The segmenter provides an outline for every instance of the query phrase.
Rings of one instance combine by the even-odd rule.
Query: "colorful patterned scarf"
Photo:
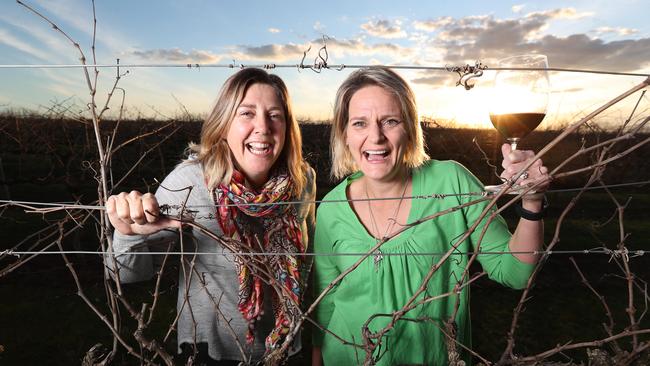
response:
[[[284,173],[273,175],[258,193],[244,186],[244,177],[239,171],[234,171],[229,186],[221,185],[213,191],[213,197],[217,206],[217,216],[219,224],[224,234],[242,243],[241,252],[290,253],[303,254],[305,250],[295,208],[292,204],[276,204],[282,201],[288,201],[291,197],[291,180],[288,174]],[[271,255],[254,258],[247,256],[235,256],[235,266],[239,277],[238,308],[249,325],[246,339],[249,344],[253,342],[255,322],[262,317],[264,300],[263,283],[275,282],[283,288],[281,298],[276,291],[272,291],[272,301],[275,320],[275,326],[264,342],[268,351],[275,348],[289,331],[300,313],[298,305],[304,288],[300,273],[304,261],[298,255]],[[237,204],[237,206],[223,206],[228,204]]]

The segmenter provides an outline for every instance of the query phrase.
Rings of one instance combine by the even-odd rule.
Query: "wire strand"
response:
[[[214,68],[228,68],[232,69],[253,68],[273,69],[280,68],[307,69],[318,70],[326,69],[340,71],[344,69],[355,69],[379,66],[380,65],[362,64],[318,64],[314,65],[310,64],[277,64],[273,63],[251,64],[207,64],[195,63],[173,64],[142,64],[134,63],[128,64],[116,63],[114,64],[7,64],[0,65],[0,69],[17,69],[22,68],[26,69],[43,68],[185,68],[189,69]],[[626,76],[650,77],[650,74],[646,73],[619,72],[613,71],[554,67],[544,68],[491,67],[490,67],[485,70],[510,70],[515,71],[519,70],[540,71],[549,71],[579,73],[598,74]],[[393,69],[410,70],[427,70],[452,72],[448,66],[397,65],[382,65]]]
[[[209,207],[213,208],[224,207],[251,206],[283,205],[300,204],[347,203],[354,202],[377,201],[399,200],[402,197],[385,197],[383,198],[338,199],[336,200],[305,200],[283,201],[272,203],[237,203],[206,205],[162,205],[169,209],[192,208],[202,208]],[[0,204],[22,206],[41,206],[54,208],[62,210],[70,209],[93,210],[105,210],[105,206],[91,205],[84,205],[66,202],[41,202],[8,200],[0,200]],[[572,192],[583,190],[594,190],[608,188],[617,188],[650,184],[650,180],[642,181],[574,188],[547,190],[546,194],[557,193]],[[477,196],[485,196],[492,193],[482,192],[467,192],[463,193],[447,193],[405,196],[404,199],[412,200],[425,199],[442,199],[450,197]]]
[[[11,256],[38,255],[74,254],[83,255],[108,255],[113,254],[117,256],[126,255],[133,255],[137,256],[150,255],[201,255],[224,256],[291,256],[314,257],[318,256],[329,257],[347,257],[351,256],[356,257],[370,255],[371,257],[373,253],[363,252],[333,253],[300,253],[278,252],[186,252],[179,251],[160,252],[136,252],[82,251],[78,250],[66,251],[20,251],[6,250],[0,253],[0,258],[5,255]],[[455,252],[451,254],[455,256],[488,255],[521,254],[550,255],[588,255],[592,254],[616,256],[623,256],[636,257],[645,255],[648,252],[644,250],[629,250],[625,249],[621,250],[612,250],[605,248],[599,248],[595,249],[573,250],[556,250],[546,251],[542,250],[534,251],[503,251]],[[393,253],[381,252],[385,256],[401,257],[420,256],[441,256],[446,255],[446,252]]]

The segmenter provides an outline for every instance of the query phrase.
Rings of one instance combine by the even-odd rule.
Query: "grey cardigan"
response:
[[[271,294],[269,287],[265,289],[265,309],[263,318],[256,323],[255,342],[251,345],[247,345],[245,336],[248,325],[237,308],[239,284],[231,253],[204,234],[185,229],[182,241],[177,230],[164,230],[149,236],[127,236],[115,231],[113,238],[113,245],[118,265],[120,282],[129,283],[151,279],[155,274],[157,258],[151,255],[131,255],[135,251],[166,251],[170,243],[173,251],[184,251],[183,259],[180,264],[178,296],[177,300],[178,322],[177,331],[179,351],[182,344],[207,343],[210,358],[217,359],[244,360],[244,356],[251,361],[259,360],[265,352],[264,340],[273,327],[273,313],[270,302]],[[193,187],[187,202],[188,209],[197,211],[197,221],[219,236],[222,232],[216,220],[207,218],[214,217],[215,209],[211,193],[207,190],[201,164],[189,161],[179,165],[167,176],[155,194],[160,205],[180,205],[186,199],[188,191],[173,192],[188,187]],[[313,238],[315,203],[295,204],[303,235],[303,242],[311,252],[309,239]],[[299,201],[314,201],[316,188],[314,170],[309,168],[307,174],[307,183]],[[297,352],[301,348],[300,337],[297,337],[289,354]],[[200,255],[193,253],[214,253]],[[195,260],[193,271],[191,262]]]

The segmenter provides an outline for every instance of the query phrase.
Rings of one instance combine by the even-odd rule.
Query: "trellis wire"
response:
[[[0,69],[10,69],[23,68],[27,69],[38,68],[187,68],[191,69],[210,68],[231,68],[229,69],[254,68],[272,69],[281,68],[310,69],[319,71],[324,69],[340,71],[346,69],[355,69],[382,66],[388,67],[392,69],[411,70],[454,71],[448,66],[397,65],[343,64],[330,65],[326,63],[313,65],[309,64],[277,64],[273,63],[251,64],[204,64],[196,63],[174,64],[121,64],[117,63],[115,64],[11,64],[0,65]],[[643,73],[621,72],[612,71],[566,68],[553,67],[545,68],[528,68],[506,67],[489,67],[485,70],[509,70],[550,71],[580,73],[599,74],[625,76],[629,76],[650,77],[650,74]]]
[[[408,200],[427,199],[442,199],[447,197],[472,196],[486,196],[487,192],[470,192],[466,193],[437,194],[396,197],[368,198],[352,199],[320,200],[301,200],[281,201],[269,203],[235,203],[204,205],[162,205],[160,210],[167,209],[196,208],[202,208],[209,207],[216,208],[221,207],[258,206],[281,205],[306,204],[338,203],[355,202],[359,201],[363,202],[368,201],[386,201],[402,199]],[[105,206],[89,205],[82,205],[62,203],[34,202],[28,201],[0,200],[0,204],[6,204],[30,206],[45,206],[54,208],[67,209],[105,210]]]
[[[271,203],[237,203],[206,205],[163,205],[163,207],[175,209],[186,208],[202,208],[209,207],[213,208],[224,207],[254,206],[303,204],[344,203],[374,201],[383,201],[404,199],[408,200],[429,199],[443,199],[448,197],[479,196],[484,197],[494,193],[482,192],[448,193],[437,193],[426,195],[418,195],[399,197],[367,198],[353,199],[319,200],[306,200],[282,201]],[[105,210],[105,206],[91,205],[83,205],[71,203],[40,202],[9,200],[0,200],[0,204],[30,206],[41,206],[55,208],[63,210],[68,209],[95,210]],[[642,186],[650,183],[650,180],[642,181],[622,183],[584,187],[547,190],[546,194],[569,192],[585,190],[593,190],[607,188],[616,188],[634,186]],[[47,214],[47,211],[42,212]]]
[[[330,253],[301,253],[279,252],[203,252],[180,251],[150,252],[86,251],[75,250],[69,251],[21,251],[5,250],[0,253],[0,258],[5,255],[11,256],[34,255],[49,255],[66,254],[89,255],[134,255],[138,256],[155,255],[193,255],[232,256],[236,255],[241,256],[279,256],[326,257],[358,257],[373,254],[366,252]],[[491,255],[516,254],[551,255],[563,254],[568,255],[589,255],[594,254],[614,256],[637,257],[645,255],[648,252],[644,250],[613,250],[605,248],[598,248],[596,249],[572,250],[556,250],[546,251],[542,250],[534,251],[485,251],[473,252],[475,251],[464,252],[456,251],[451,254],[454,256]],[[382,252],[383,256],[405,257],[408,256],[444,256],[446,252],[391,253]]]

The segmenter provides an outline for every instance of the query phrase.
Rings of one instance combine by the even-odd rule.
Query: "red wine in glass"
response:
[[[497,130],[511,145],[515,150],[518,141],[530,133],[541,123],[545,116],[545,113],[506,113],[502,114],[490,114],[490,119],[492,123]]]

